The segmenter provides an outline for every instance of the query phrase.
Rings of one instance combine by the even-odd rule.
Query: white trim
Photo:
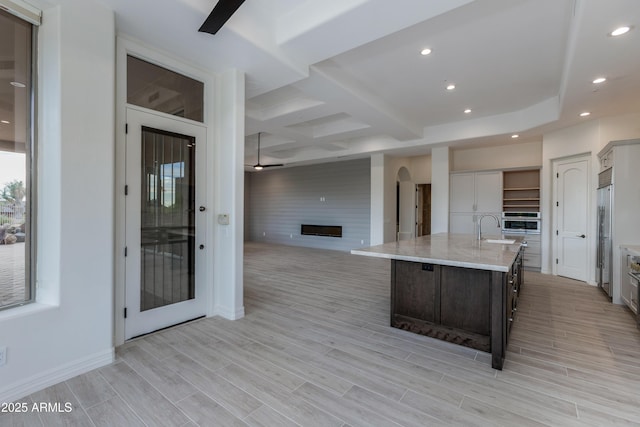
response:
[[[48,387],[103,366],[113,363],[115,359],[115,352],[113,347],[105,350],[63,365],[57,367],[33,376],[8,386],[0,390],[0,402],[13,402],[23,397]]]
[[[131,108],[163,115],[162,113],[126,104],[126,58],[128,54],[184,75],[204,83],[204,122],[197,122],[170,115],[173,120],[179,120],[203,126],[207,129],[206,172],[205,182],[215,182],[214,160],[218,139],[215,127],[215,111],[216,105],[214,96],[216,88],[216,75],[188,63],[167,53],[119,33],[116,40],[116,128],[115,189],[116,193],[115,232],[115,255],[114,346],[124,344],[125,320],[123,316],[125,305],[125,266],[123,254],[125,244],[125,208],[123,191],[125,183],[125,152],[126,136],[124,131],[126,122],[126,109]],[[207,217],[204,232],[206,236],[205,247],[214,248],[214,234],[216,230],[214,226],[215,199],[214,185],[207,185],[204,197],[206,201]],[[206,268],[204,282],[208,284],[206,288],[207,314],[213,310],[214,290],[213,291],[214,277],[213,262],[208,262]],[[214,257],[214,252],[210,251],[209,256]]]
[[[216,305],[213,310],[213,316],[220,316],[226,319],[231,320],[236,320],[244,317],[245,314],[244,307],[241,307],[231,310],[226,306]]]
[[[4,10],[34,25],[40,26],[41,22],[41,18],[42,12],[38,9],[27,3],[21,0],[0,0],[0,9]]]
[[[11,320],[22,317],[26,316],[30,316],[35,314],[39,314],[48,310],[52,310],[57,309],[58,305],[53,305],[36,302],[31,303],[27,303],[21,306],[13,307],[9,309],[3,309],[0,313],[0,322]]]

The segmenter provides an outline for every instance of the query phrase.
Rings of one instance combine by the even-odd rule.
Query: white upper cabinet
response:
[[[450,213],[458,212],[497,213],[502,211],[502,171],[489,172],[459,173],[451,174],[450,183]]]
[[[476,197],[475,194],[475,173],[462,173],[458,174],[452,174],[450,178],[450,212],[475,212]]]
[[[475,177],[476,195],[476,212],[501,212],[502,210],[503,199],[502,182],[502,172],[490,172],[488,173],[476,173]]]

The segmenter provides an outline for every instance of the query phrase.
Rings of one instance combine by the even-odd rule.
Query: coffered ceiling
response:
[[[543,132],[595,118],[640,110],[640,1],[628,0],[246,0],[216,36],[196,32],[215,4],[216,0],[100,0],[116,11],[117,30],[204,68],[221,72],[233,67],[246,72],[246,164],[256,164],[257,133],[262,132],[261,163],[303,164],[342,158],[362,157],[378,152],[400,155],[428,154],[433,146],[540,140]],[[612,38],[608,33],[623,25],[632,26],[630,33]],[[594,78],[607,77],[605,83],[593,84]],[[432,49],[430,55],[420,55],[424,48]],[[587,117],[578,116],[583,110],[592,113]],[[510,137],[515,132],[521,136],[516,141]]]

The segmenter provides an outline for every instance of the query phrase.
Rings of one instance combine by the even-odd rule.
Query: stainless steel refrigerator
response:
[[[609,168],[599,174],[599,184],[597,192],[598,208],[597,222],[598,224],[596,272],[596,279],[600,288],[611,298],[612,296],[612,285],[613,279],[612,262],[613,258],[612,247],[612,211],[613,193],[612,176],[613,168]]]

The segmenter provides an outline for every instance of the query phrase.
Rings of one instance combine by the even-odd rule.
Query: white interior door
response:
[[[589,211],[589,159],[584,158],[580,159],[569,160],[556,163],[556,228],[556,274],[583,281],[587,281],[588,263],[588,240],[587,236]]]
[[[184,120],[127,108],[126,165],[126,220],[125,297],[126,301],[125,340],[130,338],[202,316],[206,310],[203,286],[204,246],[204,168],[206,128]]]

